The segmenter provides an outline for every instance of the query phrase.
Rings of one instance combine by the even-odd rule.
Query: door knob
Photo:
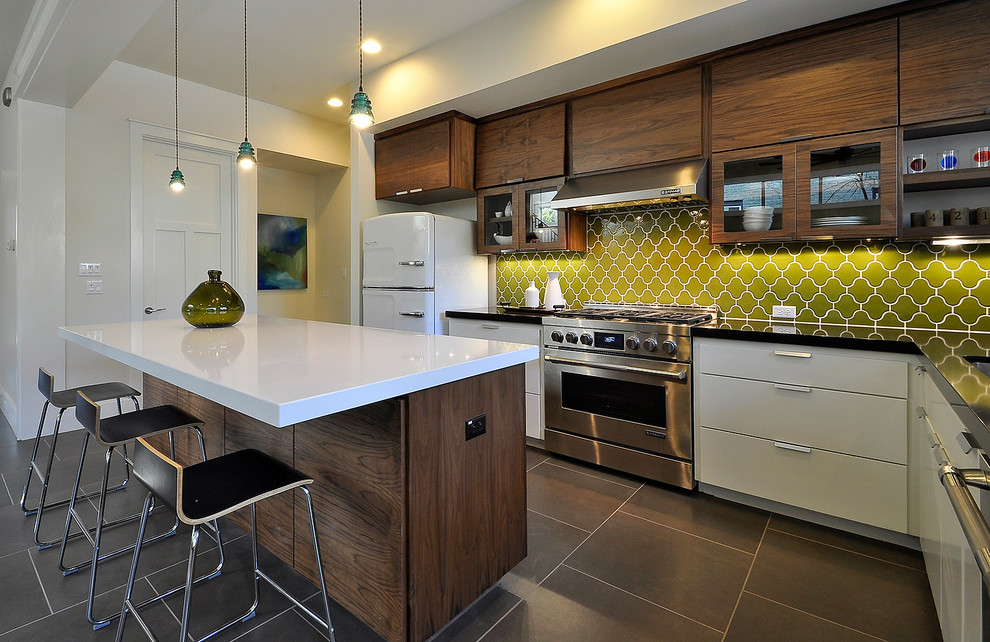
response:
[[[147,315],[150,315],[156,312],[163,311],[167,308],[162,307],[158,308],[154,308],[150,306],[149,306],[144,309],[144,313]]]

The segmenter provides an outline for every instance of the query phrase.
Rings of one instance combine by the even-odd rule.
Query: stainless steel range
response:
[[[717,308],[592,303],[581,309],[563,311],[543,320],[545,396],[545,447],[551,451],[684,488],[694,488],[693,461],[690,327],[715,321]]]

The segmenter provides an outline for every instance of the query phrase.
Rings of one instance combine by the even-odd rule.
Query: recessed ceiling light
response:
[[[368,53],[376,53],[380,52],[382,48],[380,44],[376,41],[372,39],[367,39],[362,45],[362,50]]]
[[[328,100],[327,104],[332,107],[340,107],[343,105],[343,101],[340,99],[335,97]]]

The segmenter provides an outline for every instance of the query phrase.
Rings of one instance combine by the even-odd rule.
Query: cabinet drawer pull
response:
[[[772,354],[779,356],[801,358],[811,358],[813,355],[810,353],[804,352],[800,352],[781,350],[774,350]]]
[[[410,261],[399,261],[397,265],[402,266],[421,267],[425,266],[425,261],[419,260],[414,260]]]
[[[421,311],[414,311],[410,312],[400,312],[399,315],[402,316],[421,318],[425,317],[425,313]]]
[[[929,428],[926,432],[927,441],[928,441],[931,448],[939,447],[941,446],[941,442],[935,432]]]
[[[788,443],[786,442],[780,442],[774,441],[773,445],[778,448],[804,453],[810,453],[812,452],[811,448]]]
[[[409,192],[409,190],[404,190],[402,191],[397,191],[395,194],[396,196],[408,194]]]
[[[797,392],[808,393],[812,392],[812,389],[809,387],[790,385],[784,384],[776,384],[776,383],[772,385],[775,389],[791,391]]]
[[[781,138],[780,141],[781,143],[792,142],[811,139],[814,135],[810,133],[795,135]]]
[[[957,440],[962,448],[964,453],[968,454],[974,450],[978,450],[982,451],[981,447],[974,436],[969,431],[962,431],[957,436]]]
[[[517,178],[507,179],[506,182],[508,184],[518,183],[523,181],[525,179],[522,177]]]
[[[423,190],[423,188],[414,188],[409,190],[409,194],[414,193],[422,192]]]
[[[499,329],[501,327],[499,325],[491,324],[482,324],[480,327],[484,329],[495,330]]]

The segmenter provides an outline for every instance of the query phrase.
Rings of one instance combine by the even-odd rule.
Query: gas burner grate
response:
[[[568,310],[558,312],[556,316],[574,318],[624,320],[652,323],[661,323],[687,325],[696,325],[708,322],[716,318],[717,309],[691,306],[631,304],[588,303],[585,308]]]

